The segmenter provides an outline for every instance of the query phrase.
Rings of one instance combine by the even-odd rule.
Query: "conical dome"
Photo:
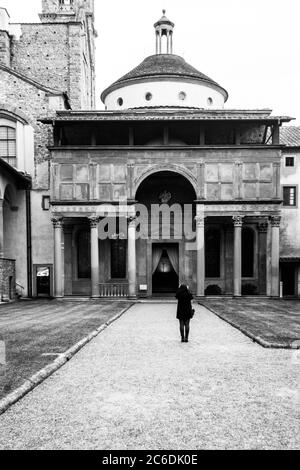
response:
[[[174,24],[165,16],[165,10],[164,15],[154,26],[156,33],[156,54],[148,57],[139,65],[104,90],[101,97],[108,110],[116,110],[149,107],[178,107],[209,108],[223,108],[228,98],[228,92],[216,82],[190,65],[181,57],[172,53],[173,35]],[[162,42],[166,35],[167,47],[167,53],[162,53]]]

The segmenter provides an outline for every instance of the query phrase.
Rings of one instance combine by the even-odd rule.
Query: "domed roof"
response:
[[[190,65],[180,56],[172,54],[156,54],[148,57],[139,65],[128,73],[115,82],[102,92],[101,98],[103,102],[108,94],[114,90],[121,88],[132,83],[136,83],[140,81],[158,81],[160,78],[176,80],[199,82],[206,86],[210,86],[222,93],[226,102],[228,98],[228,92],[213,80]]]
[[[155,23],[154,27],[156,27],[160,25],[167,24],[172,26],[173,27],[174,27],[174,23],[172,22],[165,16],[166,10],[163,10],[163,15],[160,20],[159,20]]]

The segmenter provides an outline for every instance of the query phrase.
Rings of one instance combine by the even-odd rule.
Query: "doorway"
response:
[[[49,266],[36,266],[36,296],[39,297],[50,297],[51,295],[51,267]]]
[[[281,280],[283,284],[283,296],[292,296],[296,295],[295,290],[295,284],[296,272],[295,267],[297,266],[293,263],[282,263],[281,266]]]
[[[179,244],[175,243],[165,244],[156,243],[152,245],[152,294],[170,294],[175,293],[178,287],[179,279]]]

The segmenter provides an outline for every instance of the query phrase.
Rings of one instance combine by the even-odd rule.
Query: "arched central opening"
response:
[[[194,187],[186,177],[174,171],[159,171],[148,176],[140,185],[136,194],[136,199],[139,205],[144,208],[144,219],[141,223],[141,230],[145,230],[146,223],[148,238],[138,240],[141,257],[145,256],[145,263],[148,269],[147,284],[153,287],[148,290],[153,294],[159,295],[174,294],[180,282],[193,283],[193,274],[190,265],[193,261],[191,252],[186,249],[186,239],[191,240],[195,229],[194,220],[196,213],[195,203],[196,195]]]

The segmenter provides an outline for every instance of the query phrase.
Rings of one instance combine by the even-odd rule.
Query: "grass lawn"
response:
[[[24,301],[0,306],[0,399],[24,383],[24,381],[57,358],[59,354],[63,353],[87,335],[113,317],[131,303],[125,302],[112,302],[90,301],[85,302],[46,300],[38,300],[36,301]],[[3,364],[4,348],[5,350],[5,367]]]
[[[279,344],[283,347],[289,348],[297,346],[300,347],[300,300],[278,300],[250,298],[232,299],[217,299],[205,299],[201,304],[212,310],[219,316],[243,331],[248,333],[254,337],[269,343],[270,347],[275,347]]]

